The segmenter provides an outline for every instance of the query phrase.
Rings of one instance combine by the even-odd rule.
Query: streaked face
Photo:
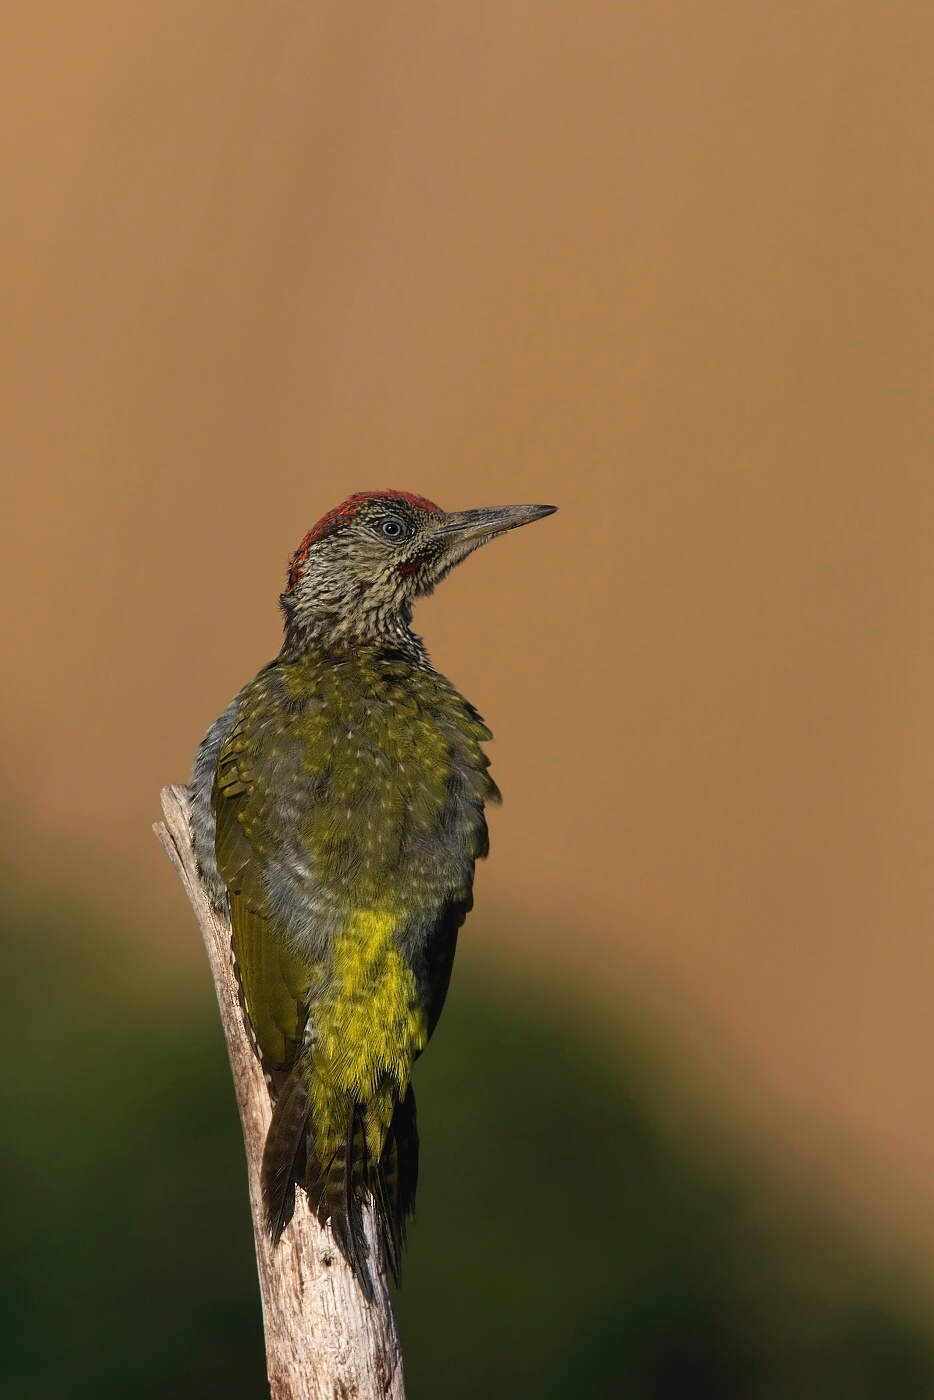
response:
[[[411,600],[428,593],[451,569],[479,547],[502,534],[553,513],[554,506],[508,506],[447,513],[425,498],[406,493],[385,491],[356,495],[323,518],[308,535],[291,563],[288,593],[301,588],[306,576],[330,574],[336,583],[340,578],[351,593],[359,598],[361,588],[372,590],[383,599]]]
[[[354,495],[326,516],[307,534],[291,562],[287,588],[281,599],[286,618],[286,647],[302,647],[312,635],[333,643],[350,639],[392,640],[395,645],[422,646],[408,630],[413,600],[430,593],[446,574],[473,551],[499,535],[551,513],[554,506],[511,506],[447,513],[427,499],[407,493],[384,491]]]

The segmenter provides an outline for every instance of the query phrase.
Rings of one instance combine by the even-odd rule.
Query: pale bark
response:
[[[260,1168],[263,1146],[271,1115],[270,1096],[261,1067],[254,1053],[239,1002],[229,924],[216,914],[200,882],[191,843],[188,788],[176,785],[162,790],[164,822],[153,827],[180,878],[197,917],[210,962],[229,1055],[246,1148],[250,1200],[265,1327],[268,1373],[273,1400],[405,1400],[401,1355],[372,1214],[368,1210],[366,1220],[376,1301],[369,1305],[327,1227],[321,1226],[309,1208],[304,1191],[297,1191],[294,1217],[275,1248],[262,1227]]]

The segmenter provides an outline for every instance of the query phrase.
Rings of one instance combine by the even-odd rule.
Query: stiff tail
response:
[[[321,1224],[329,1223],[339,1249],[352,1268],[364,1294],[373,1300],[373,1283],[368,1264],[369,1250],[363,1227],[363,1208],[369,1196],[377,1217],[385,1262],[399,1283],[407,1220],[413,1214],[418,1166],[418,1140],[414,1092],[410,1084],[403,1100],[396,1104],[378,1161],[369,1153],[366,1142],[366,1105],[355,1105],[349,1115],[346,1134],[328,1160],[322,1163],[315,1149],[309,1117],[309,1093],[299,1066],[289,1077],[276,1103],[264,1150],[261,1181],[267,1231],[276,1243],[293,1215],[296,1183],[303,1187]]]
[[[419,1145],[414,1092],[410,1083],[403,1100],[396,1104],[388,1133],[377,1165],[370,1175],[369,1191],[375,1203],[386,1261],[397,1283],[401,1281],[402,1255],[405,1246],[407,1220],[413,1216],[417,1182]]]
[[[299,1074],[292,1071],[274,1105],[272,1118],[265,1142],[261,1170],[261,1187],[267,1230],[274,1243],[278,1242],[294,1211],[295,1183],[303,1178],[306,1162],[309,1114],[309,1098],[306,1086]]]

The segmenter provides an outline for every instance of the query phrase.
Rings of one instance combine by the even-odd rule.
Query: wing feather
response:
[[[256,707],[254,698],[246,694],[240,713],[219,754],[214,792],[217,864],[229,891],[234,950],[241,990],[255,1043],[265,1070],[271,1075],[275,1092],[293,1065],[303,1041],[308,1012],[308,998],[313,969],[310,962],[276,930],[272,920],[266,877],[268,859],[266,821],[268,768],[282,750],[286,717],[273,705]],[[267,702],[271,698],[269,672],[260,677]],[[261,726],[250,722],[259,707],[266,720]]]

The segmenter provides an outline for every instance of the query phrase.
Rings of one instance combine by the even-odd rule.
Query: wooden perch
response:
[[[179,785],[164,788],[161,797],[165,821],[153,827],[181,880],[196,915],[207,951],[228,1049],[245,1142],[250,1198],[265,1329],[268,1375],[273,1400],[405,1400],[402,1361],[373,1214],[367,1210],[365,1222],[376,1301],[369,1305],[327,1228],[318,1223],[302,1190],[297,1190],[294,1217],[275,1248],[263,1228],[260,1181],[262,1151],[271,1116],[271,1102],[263,1071],[254,1053],[239,1002],[229,923],[217,916],[201,884],[191,843],[189,789]]]

